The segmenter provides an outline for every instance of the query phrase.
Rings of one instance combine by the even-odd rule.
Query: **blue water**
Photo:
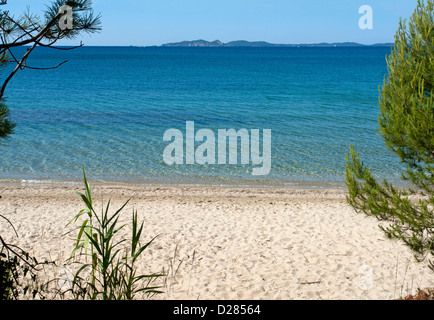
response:
[[[0,149],[0,179],[42,180],[46,179],[75,180],[81,179],[83,165],[91,178],[109,181],[195,183],[244,183],[288,185],[333,183],[342,184],[345,180],[345,157],[351,143],[355,145],[365,163],[370,166],[374,174],[392,179],[398,178],[401,168],[395,156],[387,150],[378,130],[378,88],[387,72],[385,58],[391,49],[384,47],[325,48],[180,48],[85,47],[70,51],[60,51],[38,48],[28,60],[28,65],[39,67],[54,66],[65,60],[70,61],[57,69],[44,71],[27,69],[19,72],[7,88],[6,94],[13,121],[17,123],[16,132]],[[163,150],[169,143],[163,141],[164,132],[172,127],[185,132],[186,121],[194,121],[196,129],[208,128],[217,133],[217,129],[272,129],[272,169],[268,176],[251,176],[252,165],[167,165],[163,160]],[[22,53],[24,49],[19,47],[15,52]]]

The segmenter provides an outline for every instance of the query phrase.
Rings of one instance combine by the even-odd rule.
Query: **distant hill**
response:
[[[366,45],[353,42],[331,43],[300,44],[276,44],[270,43],[263,41],[256,41],[252,42],[243,40],[233,41],[226,43],[216,40],[211,42],[204,40],[195,40],[193,41],[185,41],[173,43],[169,43],[161,45],[163,47],[351,47],[374,46],[392,46],[392,43],[382,43],[370,45]]]
[[[225,44],[218,40],[213,41],[211,42],[203,40],[197,40],[193,41],[185,41],[174,43],[169,43],[161,45],[164,47],[220,47],[225,46]]]

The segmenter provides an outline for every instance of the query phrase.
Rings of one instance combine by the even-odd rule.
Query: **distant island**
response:
[[[199,40],[192,41],[185,41],[173,43],[167,43],[160,46],[163,47],[348,47],[379,46],[392,46],[392,43],[381,43],[369,45],[366,45],[353,42],[331,43],[300,44],[276,44],[270,43],[263,41],[256,41],[252,42],[243,40],[233,41],[226,43],[224,43],[218,40],[213,41]]]

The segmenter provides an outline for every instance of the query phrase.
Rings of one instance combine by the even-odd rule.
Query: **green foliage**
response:
[[[41,266],[50,264],[54,265],[54,262],[47,262],[39,263],[35,257],[33,257],[27,252],[15,245],[8,243],[0,236],[0,300],[16,300],[22,297],[26,297],[29,293],[33,299],[37,297],[40,299],[44,299],[48,293],[47,284],[39,284],[38,272]],[[15,232],[16,234],[15,228],[5,216],[0,215],[1,221],[6,221]]]
[[[92,34],[101,30],[101,15],[95,16],[92,9],[92,0],[76,0],[72,1],[56,0],[47,5],[42,18],[36,14],[32,13],[28,10],[17,17],[4,13],[0,14],[1,46],[0,44],[1,53],[5,53],[5,49],[18,46],[35,43],[42,46],[46,46],[54,43],[61,39],[73,39],[84,32]],[[59,10],[64,5],[70,6],[73,11],[73,28],[62,30],[59,25],[59,20],[65,14]]]
[[[355,209],[380,220],[389,222],[388,227],[381,227],[388,237],[401,240],[415,252],[415,257],[420,261],[434,254],[434,106],[434,0],[423,1],[419,0],[417,7],[408,24],[401,21],[395,40],[395,44],[391,54],[387,59],[388,75],[380,89],[380,103],[379,128],[388,148],[398,156],[406,168],[402,175],[403,180],[408,184],[412,184],[415,188],[397,189],[384,179],[382,184],[378,183],[369,170],[361,161],[353,146],[347,156],[346,179],[349,192],[347,200]],[[434,262],[430,260],[430,267],[434,272]]]
[[[90,187],[83,169],[84,176],[85,194],[78,193],[87,207],[78,213],[70,223],[77,222],[79,218],[83,218],[78,230],[74,248],[71,255],[71,259],[76,258],[74,263],[78,265],[73,281],[71,292],[75,299],[108,300],[133,300],[137,294],[142,294],[147,297],[160,293],[159,288],[150,284],[163,274],[137,275],[137,261],[155,238],[143,245],[139,244],[143,229],[143,222],[139,227],[137,213],[133,211],[131,223],[132,233],[127,246],[127,239],[118,238],[119,233],[124,229],[125,225],[118,225],[121,212],[128,203],[128,201],[113,214],[109,216],[110,200],[107,204],[106,208],[98,215],[95,211]]]
[[[5,254],[1,254],[0,257],[0,300],[10,300],[12,297],[12,291],[14,290],[14,286],[11,268]]]
[[[379,118],[380,130],[388,147],[400,157],[401,161],[408,166],[404,177],[417,186],[428,192],[432,192],[434,168],[434,97],[433,93],[434,85],[434,2],[430,0],[426,3],[419,1],[416,11],[412,16],[407,27],[405,23],[401,21],[396,37],[395,47],[390,56],[387,60],[389,75],[381,90],[380,103],[381,114]]]
[[[95,16],[92,10],[92,0],[75,0],[73,1],[57,0],[48,5],[45,14],[45,21],[44,25],[49,25],[51,21],[58,21],[58,17],[59,9],[64,5],[70,6],[73,10],[73,29],[60,30],[59,24],[55,23],[45,35],[46,39],[50,40],[57,39],[74,39],[83,32],[91,34],[101,31],[101,16],[99,15]]]
[[[7,138],[11,133],[12,135],[15,125],[8,119],[9,115],[9,111],[5,104],[1,101],[0,102],[0,139],[2,139]]]

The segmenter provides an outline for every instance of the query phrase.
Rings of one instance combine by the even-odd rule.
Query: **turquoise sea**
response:
[[[389,47],[290,48],[189,48],[135,47],[83,47],[70,51],[61,51],[39,48],[29,57],[28,64],[35,67],[50,67],[68,59],[59,69],[44,71],[27,69],[19,72],[7,88],[6,95],[12,119],[17,125],[15,134],[0,147],[0,180],[33,182],[60,181],[77,181],[81,179],[83,165],[90,178],[104,181],[144,183],[222,184],[244,184],[290,186],[319,186],[331,184],[344,185],[345,157],[351,143],[355,145],[365,163],[370,166],[374,174],[391,179],[399,178],[401,167],[396,157],[387,150],[377,128],[379,88],[387,72],[385,57],[391,52]],[[163,141],[164,132],[172,127],[185,132],[186,121],[194,121],[196,129],[272,129],[272,168],[268,176],[251,176],[252,165],[167,165],[163,160],[163,150],[169,143]],[[4,70],[1,75],[3,79],[8,75]],[[25,48],[19,48],[15,52],[22,53]]]

